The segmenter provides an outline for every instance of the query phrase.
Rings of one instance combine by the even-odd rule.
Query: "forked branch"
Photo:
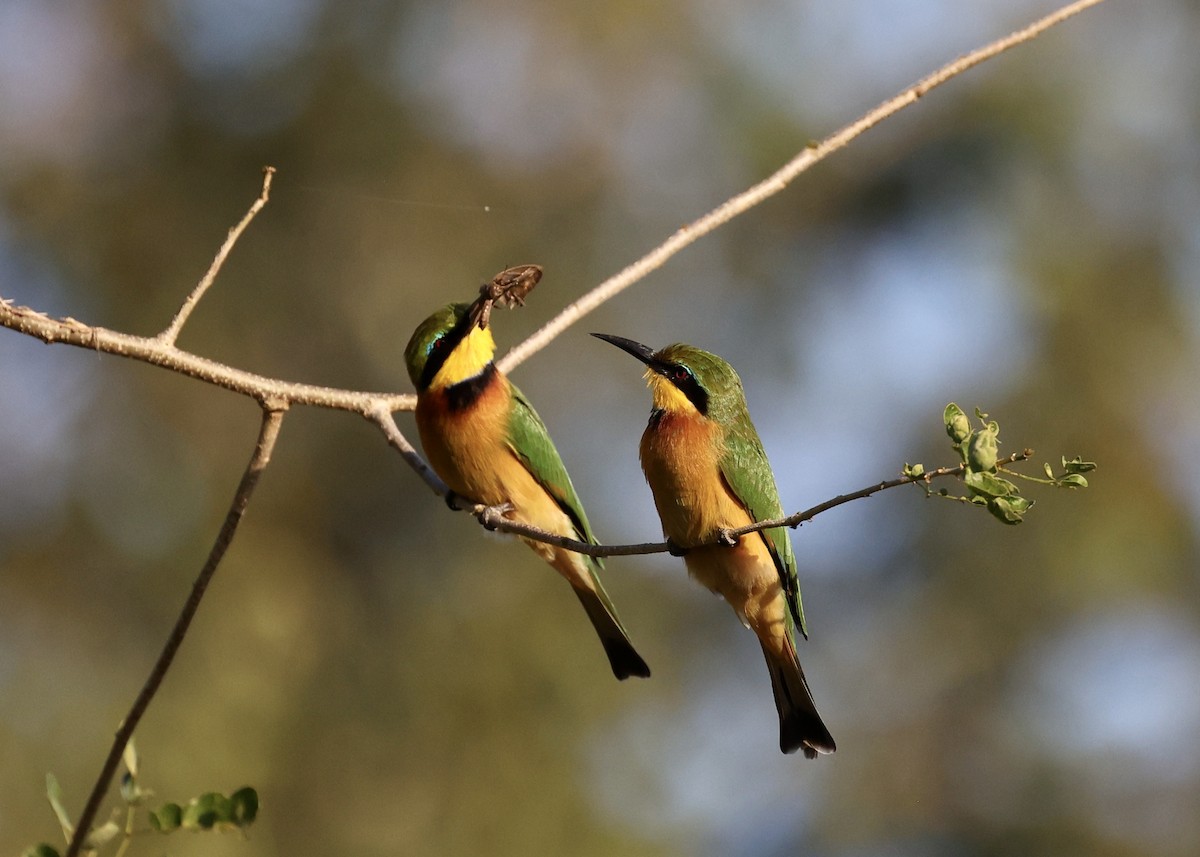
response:
[[[211,286],[236,242],[257,214],[267,203],[273,177],[276,171],[274,167],[268,166],[263,169],[264,177],[260,194],[239,223],[231,230],[215,257],[208,270],[185,300],[167,328],[155,338],[166,345],[173,346],[183,326],[200,300]]]
[[[73,833],[67,857],[78,857],[121,759],[121,753],[171,665],[207,587],[233,537],[260,476],[269,461],[285,412],[291,404],[354,411],[377,425],[389,443],[437,495],[447,496],[447,488],[397,428],[394,411],[414,409],[415,396],[342,390],[269,378],[231,367],[179,349],[174,344],[190,316],[213,283],[238,239],[268,200],[274,169],[265,169],[261,192],[243,218],[230,232],[207,271],[166,328],[153,337],[137,336],[85,324],[72,318],[54,318],[0,297],[0,325],[50,343],[65,343],[158,366],[255,399],[264,410],[256,448],[211,551],[155,665],[116,734],[111,749]],[[822,141],[803,150],[772,175],[678,231],[657,247],[565,308],[550,322],[498,361],[501,371],[511,371],[588,313],[649,274],[690,244],[787,187],[798,175],[893,114],[914,103],[926,93],[976,65],[1034,37],[1103,0],[1077,0],[1025,28],[953,61]],[[679,551],[677,546],[666,544],[596,546],[563,538],[511,522],[495,507],[475,507],[471,510],[483,525],[597,556]],[[891,487],[961,472],[962,468],[945,468],[926,474],[883,482],[831,500],[792,516],[720,534],[726,544],[749,532],[779,526],[795,527],[828,509]],[[1010,457],[1011,462],[1028,456],[1028,452]]]

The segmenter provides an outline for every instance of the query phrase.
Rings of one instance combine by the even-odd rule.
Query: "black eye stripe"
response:
[[[464,314],[452,328],[433,339],[428,347],[426,362],[421,374],[420,385],[422,389],[428,387],[458,343],[467,335],[471,326],[468,315]]]
[[[672,382],[690,401],[700,414],[707,415],[709,398],[707,392],[696,379],[694,374],[688,367],[678,364],[672,367],[668,376]]]

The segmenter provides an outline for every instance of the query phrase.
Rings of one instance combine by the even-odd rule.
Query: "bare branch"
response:
[[[101,803],[112,782],[124,750],[177,654],[212,578],[232,540],[259,478],[270,460],[286,410],[296,404],[357,412],[378,426],[390,444],[437,495],[454,497],[397,427],[392,413],[415,408],[415,396],[361,392],[288,382],[247,372],[180,350],[174,345],[184,325],[215,279],[238,239],[268,200],[274,169],[267,167],[260,194],[239,223],[230,232],[207,271],[165,330],[153,337],[141,337],[88,325],[71,318],[54,318],[0,297],[0,325],[51,343],[63,343],[149,363],[258,400],[264,412],[257,444],[207,559],[152,670],[121,725],[72,836],[66,857],[77,857],[84,847]],[[511,371],[592,310],[659,267],[688,245],[783,189],[805,170],[939,85],[1103,0],[1079,0],[1021,30],[954,61],[819,143],[805,149],[774,174],[676,232],[657,248],[565,308],[557,317],[498,361],[501,371]],[[597,557],[686,550],[668,543],[605,546],[585,544],[511,521],[500,507],[471,507],[480,524]],[[880,483],[830,500],[791,517],[718,533],[712,543],[733,543],[739,535],[779,526],[795,527],[831,508],[891,487],[963,472],[962,466]],[[541,273],[534,265],[509,270],[510,279],[493,283],[494,291],[481,294],[485,316],[494,303],[518,305]],[[1032,454],[1028,451],[1009,457],[1016,462]]]
[[[226,517],[205,563],[194,583],[191,591],[160,654],[128,713],[117,730],[111,748],[73,833],[66,857],[76,857],[84,846],[101,803],[113,779],[125,748],[171,665],[212,578],[234,537],[259,478],[269,463],[287,406],[284,401],[271,401],[263,405],[263,418],[255,448],[235,493]]]
[[[954,60],[817,144],[809,146],[768,178],[728,200],[702,217],[681,228],[655,249],[570,304],[534,334],[507,353],[497,365],[502,372],[508,373],[547,345],[565,330],[590,312],[666,263],[670,258],[705,235],[786,188],[800,174],[895,113],[919,100],[926,93],[977,65],[1039,35],[1046,30],[1104,0],[1078,0],[1024,28]]]
[[[363,415],[378,407],[394,410],[413,410],[416,397],[410,394],[388,394],[353,391],[284,381],[241,370],[179,349],[157,337],[142,337],[89,325],[72,318],[58,319],[0,298],[0,325],[37,338],[49,344],[62,343],[145,362],[262,401],[273,399],[281,400],[291,405],[304,405],[352,411]]]
[[[939,468],[919,475],[907,476],[877,483],[847,494],[840,495],[808,509],[783,518],[763,520],[743,527],[720,530],[710,539],[694,545],[677,545],[671,542],[664,542],[611,545],[592,544],[562,536],[508,518],[503,507],[477,505],[467,508],[486,529],[509,533],[594,557],[641,555],[668,552],[674,555],[684,555],[689,549],[720,544],[728,546],[734,544],[741,536],[758,531],[780,527],[795,528],[824,512],[849,502],[867,497],[884,490],[918,482],[928,483],[934,478],[963,475],[967,468],[966,463],[955,466]],[[1030,448],[998,461],[998,467],[1029,459],[1035,453]]]
[[[258,400],[278,399],[292,405],[306,405],[358,412],[379,425],[390,443],[431,487],[444,495],[444,487],[391,421],[377,419],[380,407],[390,412],[415,408],[414,395],[359,392],[283,381],[240,370],[178,349],[172,344],[193,308],[207,290],[241,232],[267,201],[273,170],[267,167],[260,196],[226,240],[205,277],[188,298],[170,326],[156,337],[140,337],[88,325],[71,318],[57,319],[0,298],[0,325],[51,343],[60,342],[151,363]],[[703,217],[678,231],[659,247],[565,308],[558,316],[498,361],[498,368],[507,373],[542,348],[580,318],[666,262],[672,255],[785,187],[800,173],[935,87],[991,57],[1031,39],[1060,22],[1104,0],[1078,0],[1019,31],[955,60],[818,144],[806,149],[772,176],[726,202]]]
[[[400,453],[412,468],[437,495],[444,497],[448,496],[450,490],[420,455],[399,429],[390,410],[386,405],[381,404],[365,414],[366,418],[378,426],[383,432],[389,444]]]
[[[225,241],[219,250],[205,275],[186,299],[168,327],[155,338],[160,342],[169,346],[173,346],[183,326],[198,303],[212,284],[236,242],[252,220],[268,201],[271,183],[276,169],[270,165],[263,169],[264,174],[262,188],[260,194],[239,223],[231,229]]]

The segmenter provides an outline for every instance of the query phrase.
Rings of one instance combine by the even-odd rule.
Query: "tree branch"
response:
[[[260,196],[226,240],[205,277],[188,298],[168,328],[154,337],[140,337],[91,326],[71,318],[57,319],[0,298],[0,325],[51,343],[59,342],[147,362],[262,401],[279,398],[290,404],[346,410],[362,414],[377,423],[394,446],[435,491],[427,474],[428,468],[412,448],[396,445],[386,424],[371,417],[381,406],[392,412],[415,408],[414,395],[359,392],[283,381],[240,370],[175,348],[173,342],[193,308],[209,287],[238,237],[267,201],[274,168],[267,167]],[[814,146],[809,146],[770,177],[729,200],[706,215],[677,231],[656,249],[588,292],[497,362],[502,372],[511,371],[588,313],[649,274],[691,243],[780,191],[804,171],[888,117],[918,100],[927,92],[980,63],[1026,41],[1103,0],[1078,0],[1010,35],[956,59]]]
[[[810,145],[768,178],[723,203],[702,217],[681,228],[656,248],[569,305],[531,336],[508,352],[497,365],[502,372],[508,373],[547,345],[569,327],[604,303],[666,263],[673,256],[705,235],[786,188],[800,174],[898,111],[914,103],[928,92],[977,65],[1039,35],[1043,32],[1104,0],[1077,0],[1020,30],[954,60],[815,145]]]
[[[263,405],[263,418],[255,449],[238,486],[225,519],[204,565],[192,586],[191,591],[160,654],[128,713],[118,728],[108,755],[73,832],[66,857],[77,857],[86,842],[100,805],[113,779],[125,748],[170,667],[213,576],[230,545],[259,479],[269,462],[287,406],[282,401],[273,401]]]
[[[444,497],[449,496],[449,488],[423,459],[399,429],[395,422],[392,410],[381,404],[365,414],[367,419],[376,424],[384,434],[390,445],[400,453],[412,468],[437,495]]]
[[[884,490],[918,482],[930,483],[932,479],[947,476],[961,476],[967,469],[966,463],[955,466],[943,467],[918,475],[902,477],[873,484],[853,492],[840,495],[808,509],[783,518],[763,520],[743,527],[721,530],[709,539],[693,545],[678,545],[671,542],[660,542],[613,545],[593,544],[558,535],[508,518],[505,507],[478,505],[466,508],[486,529],[513,534],[593,557],[643,555],[666,552],[675,555],[682,555],[695,548],[719,544],[731,547],[741,536],[758,531],[780,527],[796,528],[826,511],[852,501],[865,498]],[[1035,453],[1030,448],[998,461],[997,466],[1000,470],[1006,465],[1029,459]]]
[[[412,410],[415,406],[415,396],[408,394],[389,394],[353,391],[286,381],[267,377],[239,369],[182,350],[155,337],[142,337],[86,324],[70,317],[58,319],[0,298],[0,325],[36,338],[48,344],[62,343],[144,362],[253,398],[258,401],[279,400],[291,405],[304,405],[349,411],[364,414],[380,406],[393,410]]]
[[[212,284],[236,242],[252,220],[268,201],[271,183],[276,169],[272,166],[268,166],[263,169],[264,175],[261,193],[242,219],[229,233],[206,273],[192,292],[188,296],[167,328],[155,338],[166,345],[173,346],[183,326],[198,303]]]
[[[447,488],[407,440],[394,421],[393,412],[415,408],[415,396],[361,392],[283,381],[251,373],[178,349],[174,344],[194,309],[208,291],[242,233],[268,201],[274,169],[266,167],[259,197],[229,234],[203,278],[190,293],[166,329],[152,337],[135,336],[65,318],[57,319],[0,297],[0,325],[49,343],[63,343],[145,362],[256,399],[264,411],[257,444],[208,557],[153,668],[116,733],[111,748],[72,835],[66,857],[78,857],[118,767],[124,749],[171,666],[211,580],[230,544],[261,474],[269,462],[286,410],[294,404],[356,412],[377,425],[387,440],[435,493],[451,497]],[[980,63],[1030,39],[1103,0],[1077,0],[1025,28],[955,60],[820,142],[805,149],[771,176],[729,200],[668,238],[663,244],[563,309],[554,319],[498,361],[501,371],[511,371],[588,313],[662,265],[685,247],[783,189],[804,171],[936,87]],[[682,550],[669,543],[601,546],[570,540],[508,520],[501,508],[477,506],[470,509],[485,527],[509,532],[595,556],[628,555]],[[730,543],[746,533],[778,526],[794,527],[833,507],[902,484],[962,473],[964,466],[883,482],[838,497],[790,517],[721,532],[713,543]],[[1032,454],[1028,451],[1009,458],[1015,462]]]

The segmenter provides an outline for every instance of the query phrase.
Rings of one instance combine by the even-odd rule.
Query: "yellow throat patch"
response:
[[[451,386],[479,374],[491,362],[495,352],[495,343],[490,329],[474,327],[456,346],[437,373],[430,384],[430,389],[438,389]]]
[[[684,393],[669,380],[654,370],[648,368],[644,375],[652,394],[654,408],[663,410],[669,413],[698,413],[696,408]]]

